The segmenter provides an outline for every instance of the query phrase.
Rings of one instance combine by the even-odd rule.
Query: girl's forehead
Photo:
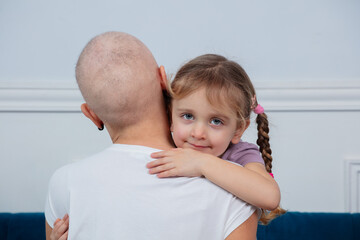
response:
[[[232,107],[228,104],[220,101],[221,102],[210,103],[215,113],[222,115],[228,115],[226,116],[236,118],[237,115],[235,110],[231,108]]]
[[[195,107],[202,103],[207,105],[213,114],[220,114],[232,116],[236,115],[236,110],[232,106],[230,98],[227,97],[221,94],[215,94],[213,95],[208,93],[205,88],[201,88],[193,91],[185,96],[179,97],[173,99],[173,106],[175,105],[178,107],[186,107],[190,109]]]

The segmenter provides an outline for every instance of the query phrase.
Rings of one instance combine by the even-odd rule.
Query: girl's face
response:
[[[204,88],[202,88],[181,99],[177,100],[173,99],[172,104],[172,121],[171,130],[173,135],[173,139],[177,147],[182,148],[190,148],[217,156],[219,156],[223,154],[231,142],[235,144],[239,142],[243,131],[237,127],[236,114],[228,108],[219,109],[210,104],[206,96],[206,92]]]

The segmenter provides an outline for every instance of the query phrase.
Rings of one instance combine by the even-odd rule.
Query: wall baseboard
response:
[[[360,81],[327,82],[312,81],[314,82],[301,81],[297,82],[255,82],[254,84],[257,90],[258,101],[263,105],[266,110],[270,112],[285,111],[360,111]],[[0,112],[80,112],[80,105],[84,102],[76,83],[62,82],[40,82],[14,83],[0,82]]]

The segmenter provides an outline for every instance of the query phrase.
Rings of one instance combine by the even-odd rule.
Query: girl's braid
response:
[[[272,155],[271,157],[272,152],[270,147],[269,138],[269,134],[268,136],[269,130],[267,116],[265,113],[260,113],[262,114],[258,114],[256,118],[258,134],[257,144],[259,145],[261,154],[264,161],[267,172],[271,173],[272,165]]]
[[[259,145],[261,154],[264,161],[267,172],[271,173],[272,167],[272,158],[271,153],[272,153],[269,142],[269,129],[267,115],[263,112],[258,114],[257,115],[256,120],[257,124],[258,134],[257,144]],[[265,225],[269,224],[273,219],[286,213],[286,210],[282,209],[281,207],[277,207],[277,208],[271,211],[268,211],[262,210],[262,214],[260,220],[261,223]]]

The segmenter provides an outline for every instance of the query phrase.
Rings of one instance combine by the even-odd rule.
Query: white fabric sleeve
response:
[[[234,196],[230,205],[228,214],[229,214],[228,220],[227,220],[224,232],[224,239],[228,237],[228,235],[243,223],[244,223],[256,210],[259,218],[259,213],[261,213],[261,210],[239,199],[235,197]]]
[[[68,178],[68,173],[69,167],[65,166],[57,170],[53,175],[50,180],[48,188],[48,193],[46,198],[45,207],[45,217],[48,224],[53,228],[55,220],[58,218],[63,218],[66,213],[69,213],[69,201]]]

